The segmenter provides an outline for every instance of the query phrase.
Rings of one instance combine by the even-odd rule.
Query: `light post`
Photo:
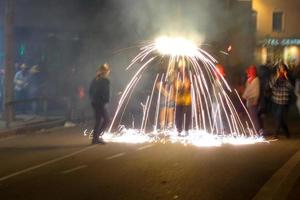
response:
[[[6,122],[6,126],[8,127],[10,126],[10,122],[13,120],[14,116],[14,112],[13,105],[10,103],[13,101],[14,95],[13,83],[14,73],[14,62],[13,37],[13,33],[14,27],[13,29],[15,0],[5,0],[5,5],[4,28],[5,54],[5,58],[4,62],[5,66],[5,72],[4,93],[4,115]]]

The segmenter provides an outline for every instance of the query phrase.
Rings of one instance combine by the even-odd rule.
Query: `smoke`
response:
[[[186,1],[178,0],[166,0],[162,1],[158,0],[112,0],[105,3],[96,2],[93,6],[103,6],[97,8],[97,12],[92,15],[85,36],[82,58],[83,62],[87,62],[95,66],[97,63],[108,62],[112,63],[113,71],[118,71],[122,76],[115,78],[123,85],[129,79],[131,74],[125,77],[123,71],[130,62],[130,60],[139,50],[138,46],[145,41],[152,40],[161,35],[169,35],[182,36],[191,39],[199,44],[210,43],[210,41],[223,35],[226,30],[220,27],[227,15],[224,10],[225,4],[219,0],[190,0]]]
[[[196,39],[195,35],[199,37],[204,35],[204,31],[207,26],[207,21],[205,19],[208,15],[207,11],[208,6],[206,1],[202,4],[196,1],[181,1],[167,0],[163,1],[155,0],[146,0],[142,1],[134,0],[116,1],[112,1],[122,8],[121,14],[123,27],[125,28],[126,32],[133,36],[137,40],[152,39],[160,35],[171,35],[192,36]]]
[[[112,0],[103,5],[92,17],[86,35],[85,47],[83,51],[87,58],[86,60],[82,54],[83,63],[90,63],[91,69],[104,62],[110,62],[112,69],[111,76],[112,94],[112,98],[116,100],[119,92],[123,90],[128,82],[131,78],[135,70],[124,71],[129,64],[131,60],[138,52],[141,45],[145,42],[152,40],[161,35],[173,35],[186,37],[191,39],[200,44],[205,41],[206,36],[209,30],[211,35],[217,35],[217,25],[208,20],[211,16],[212,9],[214,9],[209,0],[205,0],[200,3],[196,0],[188,1],[182,1],[166,0],[162,1],[156,0]],[[141,111],[140,103],[145,95],[152,86],[153,82],[150,82],[152,73],[148,71],[136,88],[132,98],[128,106],[129,115],[136,116],[133,118],[139,118],[138,116]],[[157,68],[159,63],[155,63],[151,68]],[[89,72],[93,75],[93,69]],[[100,5],[96,3],[95,6]]]
[[[77,65],[80,82],[84,82],[86,87],[94,76],[96,67],[105,62],[110,63],[112,70],[111,74],[112,90],[112,96],[115,97],[119,91],[123,89],[132,76],[134,70],[125,71],[131,60],[139,51],[139,47],[145,42],[152,40],[161,35],[169,35],[186,37],[206,47],[214,47],[215,43],[219,43],[217,48],[223,48],[224,44],[229,43],[228,34],[233,35],[237,32],[244,32],[240,29],[235,29],[237,18],[239,21],[242,17],[236,17],[241,13],[232,15],[231,4],[236,0],[117,0],[53,0],[49,1],[43,0],[24,0],[18,1],[16,12],[16,27],[29,27],[32,40],[32,44],[44,43],[42,39],[38,39],[37,35],[43,38],[45,32],[54,33],[59,40],[56,48],[48,50],[59,55],[56,64],[58,69],[63,68],[69,63],[65,63],[61,60],[67,60],[67,57],[72,57],[70,50],[78,51],[73,49],[74,42],[79,48],[79,53],[73,62]],[[46,66],[50,69],[54,69],[54,66]],[[43,30],[38,33],[33,33],[37,30]],[[37,48],[34,45],[28,49]],[[53,57],[51,63],[57,60]],[[74,40],[71,38],[79,38]],[[65,41],[71,39],[71,41]]]

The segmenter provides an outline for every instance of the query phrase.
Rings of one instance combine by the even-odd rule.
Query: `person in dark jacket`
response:
[[[291,81],[288,75],[288,69],[286,65],[282,63],[283,64],[280,64],[274,77],[272,77],[269,83],[269,87],[271,88],[272,94],[271,99],[273,103],[274,108],[273,109],[276,120],[276,131],[274,137],[277,138],[279,130],[283,129],[288,139],[290,137],[290,133],[287,125],[286,120],[288,114],[288,110],[291,98],[291,94],[293,91],[293,86]]]
[[[110,72],[110,68],[108,64],[106,63],[102,65],[96,70],[96,76],[92,81],[89,90],[89,94],[91,102],[95,115],[95,125],[93,135],[92,144],[103,143],[104,143],[102,136],[104,132],[108,126],[110,120],[109,119],[109,115],[106,106],[109,101],[110,91],[110,82],[108,78]]]

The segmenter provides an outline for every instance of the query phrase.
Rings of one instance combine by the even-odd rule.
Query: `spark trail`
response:
[[[225,79],[216,67],[217,61],[213,56],[190,41],[183,38],[159,37],[153,42],[141,47],[140,52],[132,61],[126,69],[127,70],[140,65],[123,92],[118,104],[112,121],[107,133],[103,135],[105,140],[116,142],[141,143],[150,142],[177,142],[199,146],[220,146],[227,143],[232,144],[251,144],[265,141],[256,132],[252,121],[249,116],[245,107],[243,107],[247,119],[241,119],[236,107],[237,103],[241,104],[242,102],[233,102],[231,98],[235,94],[236,99],[240,99],[236,91],[232,91]],[[185,77],[191,82],[191,126],[188,133],[184,136],[180,136],[177,132],[173,122],[173,127],[158,127],[159,111],[164,107],[169,107],[170,102],[177,100],[178,92],[176,85],[179,79],[184,82]],[[167,68],[162,72],[156,74],[153,83],[152,89],[143,102],[141,112],[143,113],[140,128],[132,129],[126,128],[123,124],[123,114],[127,108],[128,103],[136,87],[143,78],[143,74],[148,70],[154,70],[153,63],[163,59],[167,60]],[[181,60],[185,62],[183,73],[187,74],[180,76],[178,70],[178,64]],[[121,127],[117,131],[113,131],[114,127]],[[169,87],[164,87],[167,83],[171,83]],[[156,89],[159,95],[153,94]],[[162,104],[161,99],[165,99]],[[184,116],[185,121],[188,116]],[[176,106],[174,110],[176,114]],[[151,126],[152,130],[148,127]]]

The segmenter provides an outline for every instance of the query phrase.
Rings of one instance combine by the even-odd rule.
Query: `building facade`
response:
[[[300,8],[300,0],[252,0],[252,5],[253,13],[256,19],[256,46],[255,57],[257,62],[261,64],[265,63],[268,61],[274,63],[282,61],[292,67],[296,66],[300,64],[300,28],[299,24],[300,14],[299,10]]]

